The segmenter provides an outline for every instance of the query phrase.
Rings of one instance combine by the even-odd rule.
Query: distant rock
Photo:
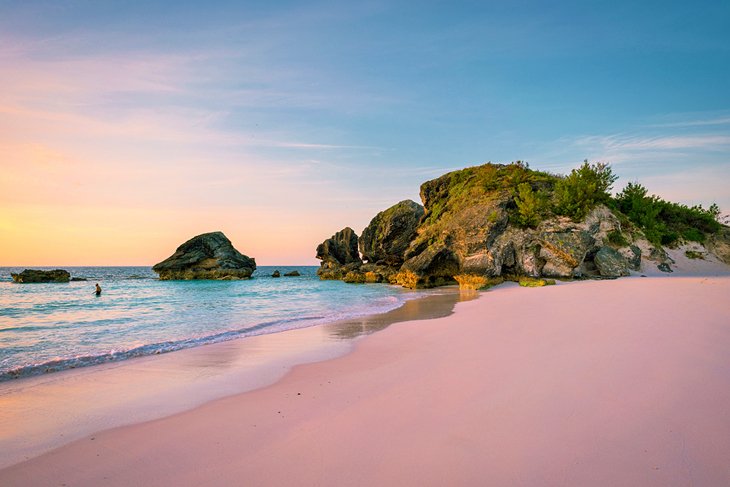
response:
[[[297,277],[302,275],[296,270],[292,271],[291,271],[284,274],[285,277]]]
[[[247,257],[234,248],[231,242],[221,231],[199,235],[180,245],[172,256],[153,266],[153,271],[158,272],[160,280],[224,279],[228,280],[249,278],[256,269],[255,259]]]
[[[11,276],[14,282],[19,283],[49,283],[53,282],[60,283],[65,283],[70,281],[70,274],[67,270],[58,269],[49,271],[30,269],[26,269],[19,273],[11,273]]]
[[[341,279],[350,271],[358,268],[362,263],[358,249],[358,237],[351,228],[346,227],[319,245],[316,250],[316,258],[322,261],[320,268],[317,272],[321,279]]]
[[[281,275],[279,270],[275,270],[272,274],[271,277],[274,278],[279,278]]]
[[[77,277],[73,277],[69,280],[73,282],[82,281],[88,281],[88,279],[86,278]]]
[[[400,266],[404,261],[404,254],[416,236],[419,223],[424,214],[424,208],[417,203],[410,200],[405,200],[377,214],[363,231],[359,239],[359,247],[363,260],[374,264],[390,266]]]
[[[629,268],[629,262],[616,250],[608,246],[603,246],[596,254],[594,258],[594,262],[599,274],[603,277],[618,277],[630,275]]]

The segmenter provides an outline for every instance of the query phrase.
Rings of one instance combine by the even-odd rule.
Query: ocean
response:
[[[260,266],[249,281],[160,281],[150,267],[64,267],[73,276],[89,280],[65,283],[15,284],[9,275],[24,268],[0,267],[0,381],[183,349],[216,342],[322,324],[373,314],[383,313],[399,307],[407,300],[419,297],[424,293],[382,284],[353,285],[337,281],[321,281],[316,275],[317,267]],[[104,291],[98,298],[93,292],[97,281]],[[285,272],[300,271],[301,277],[282,277]],[[271,278],[273,270],[280,270],[282,278]],[[53,267],[33,267],[47,270]]]

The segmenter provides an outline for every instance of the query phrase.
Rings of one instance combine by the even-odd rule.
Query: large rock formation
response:
[[[221,279],[240,279],[249,278],[256,269],[255,260],[244,255],[234,248],[231,242],[223,233],[218,231],[199,235],[180,245],[172,256],[153,266],[153,270],[159,274],[161,280]]]
[[[323,279],[342,279],[348,272],[358,268],[362,263],[358,249],[358,237],[351,228],[346,227],[319,245],[316,250],[316,258],[322,261],[318,274]]]
[[[377,214],[363,231],[359,239],[359,247],[363,260],[369,263],[387,266],[400,266],[404,261],[404,254],[415,237],[420,220],[424,214],[424,207],[410,200],[405,200]]]
[[[70,274],[67,270],[58,269],[49,271],[30,269],[26,269],[19,273],[11,273],[11,276],[14,282],[19,283],[48,283],[52,282],[61,283],[69,282],[70,278]]]
[[[333,253],[321,251],[330,239],[318,248],[318,258],[323,260],[320,276],[354,282],[385,282],[398,283],[408,287],[430,287],[454,282],[455,275],[494,277],[500,275],[570,278],[592,276],[613,277],[616,273],[625,274],[629,266],[637,270],[641,257],[641,251],[624,239],[619,219],[606,207],[598,204],[580,221],[545,213],[533,227],[518,224],[515,187],[526,182],[535,193],[549,193],[560,178],[549,174],[530,170],[521,164],[499,165],[487,164],[449,173],[421,185],[420,193],[424,208],[411,201],[403,201],[376,215],[360,236],[359,243],[365,264],[361,264],[357,259],[343,260],[330,258]],[[607,254],[622,265],[603,265]],[[595,264],[596,255],[605,248],[599,259],[600,265]],[[353,233],[349,234],[351,250]]]
[[[410,282],[426,287],[449,281],[456,274],[468,274],[490,276],[509,275],[540,276],[570,278],[601,273],[593,263],[593,258],[599,249],[605,245],[609,232],[620,231],[620,223],[607,207],[598,206],[581,221],[575,222],[565,217],[544,218],[535,228],[523,227],[514,223],[515,208],[513,187],[517,182],[530,178],[535,190],[551,187],[557,178],[546,174],[530,171],[520,165],[498,165],[488,164],[446,174],[421,186],[421,195],[426,211],[416,237],[406,252],[402,269],[413,273],[417,277],[410,276]]]

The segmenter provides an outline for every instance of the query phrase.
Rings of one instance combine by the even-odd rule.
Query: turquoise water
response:
[[[18,284],[12,282],[10,274],[23,268],[0,267],[0,381],[14,378],[176,350],[229,339],[286,330],[388,311],[402,305],[406,300],[418,297],[418,293],[387,285],[352,285],[337,281],[320,281],[316,275],[316,267],[275,267],[261,266],[252,279],[240,281],[159,281],[149,267],[65,267],[73,277],[85,277],[88,281],[64,283]],[[276,268],[283,273],[297,269],[303,276],[274,278],[269,277]],[[93,295],[96,281],[104,288],[101,297]]]

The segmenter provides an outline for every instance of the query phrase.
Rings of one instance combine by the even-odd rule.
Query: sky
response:
[[[169,256],[180,243],[197,234],[221,229],[241,252],[256,259],[259,265],[316,265],[315,246],[347,225],[359,234],[376,213],[403,199],[418,200],[419,184],[452,170],[488,162],[528,161],[531,168],[566,174],[584,160],[608,162],[619,177],[615,190],[637,180],[661,198],[690,205],[715,203],[730,212],[730,2],[614,1],[543,2],[539,1],[192,2],[0,1],[0,265],[151,265]]]

